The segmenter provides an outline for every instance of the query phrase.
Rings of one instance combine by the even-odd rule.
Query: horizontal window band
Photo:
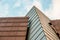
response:
[[[1,36],[0,34],[0,37],[25,37],[27,35],[3,35]]]
[[[2,24],[6,25],[4,24],[8,25],[6,24],[28,24],[28,22],[26,23],[27,22],[23,23],[25,22],[20,23],[16,23],[12,22],[13,23],[9,22],[11,23],[2,23],[1,21],[0,26]]]
[[[28,22],[28,20],[0,20],[0,22]]]
[[[19,22],[14,21],[16,22],[0,22],[1,23],[28,23],[28,21],[20,21],[22,22],[18,21]]]
[[[28,22],[28,20],[0,20],[0,23],[21,23]]]
[[[26,30],[0,30],[0,32],[26,32]]]
[[[6,20],[10,20],[8,19],[12,20],[16,19],[17,20],[28,19],[30,18],[14,18],[10,17],[12,18],[6,18],[8,17],[4,18],[5,17],[1,18],[0,16],[0,20],[4,20],[2,19]]]
[[[27,27],[29,25],[20,25],[22,26],[18,25],[19,26],[14,25],[10,26],[12,25],[3,25],[5,26],[0,26],[1,27]]]
[[[1,24],[0,25],[1,26],[16,26],[14,27],[19,26],[28,26],[28,22],[27,24],[25,23],[5,23],[7,24],[3,23]]]
[[[27,17],[9,17],[3,18],[1,17],[0,19],[30,19]]]

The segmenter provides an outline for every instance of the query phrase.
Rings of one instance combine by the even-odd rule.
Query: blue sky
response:
[[[49,6],[52,5],[52,0],[41,0],[41,2],[43,10],[49,9]]]
[[[49,12],[51,12],[50,14],[52,15],[52,11],[51,11],[54,6],[52,5],[54,2],[54,0],[53,1],[51,0],[0,0],[0,17],[16,17],[25,16],[27,13],[32,7],[32,6],[36,5],[35,6],[41,10],[47,15],[49,16],[47,17],[50,17]],[[52,8],[52,6],[53,6],[53,7]],[[54,16],[55,16],[55,15],[54,14]],[[52,17],[51,16],[51,18],[52,18]]]

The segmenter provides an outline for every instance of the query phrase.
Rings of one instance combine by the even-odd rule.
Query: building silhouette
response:
[[[29,11],[25,17],[10,17],[4,18],[0,18],[0,40],[59,40],[60,36],[60,21],[58,20],[51,20],[46,16],[37,8],[34,6],[33,6],[30,11]]]
[[[55,32],[50,25],[51,25],[50,20],[50,19],[43,14],[39,9],[34,6],[33,6],[31,10],[28,12],[26,16],[29,17],[29,26],[30,24],[29,29],[28,36],[28,40],[59,40],[59,39]]]

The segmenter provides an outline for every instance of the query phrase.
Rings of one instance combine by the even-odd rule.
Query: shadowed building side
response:
[[[55,31],[59,38],[60,38],[60,20],[51,20],[50,24],[51,22],[52,25],[51,26]]]
[[[7,18],[0,18],[0,40],[26,40],[26,36],[28,24],[28,17],[9,17]]]
[[[59,40],[59,39],[54,31],[49,24],[50,20],[50,19],[45,16],[41,11],[34,6],[27,14],[26,16],[29,17],[29,23],[30,27],[29,25],[29,31],[28,40]]]

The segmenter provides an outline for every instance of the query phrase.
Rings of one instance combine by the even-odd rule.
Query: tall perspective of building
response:
[[[10,17],[4,18],[0,18],[0,40],[60,40],[59,37],[60,39],[60,20],[51,20],[42,13],[39,9],[34,6],[33,6],[31,10],[29,11],[25,17]]]
[[[29,22],[28,20],[29,24],[28,23],[29,27],[28,25],[29,30],[28,33],[28,38],[27,36],[28,39],[26,40],[59,40],[59,39],[55,32],[52,28],[49,23],[50,23],[50,19],[45,16],[41,11],[34,6],[35,7],[31,7],[33,8],[28,12],[26,16],[29,17]]]
[[[28,17],[9,17],[7,18],[0,18],[0,40],[26,40],[26,36],[28,23]]]

